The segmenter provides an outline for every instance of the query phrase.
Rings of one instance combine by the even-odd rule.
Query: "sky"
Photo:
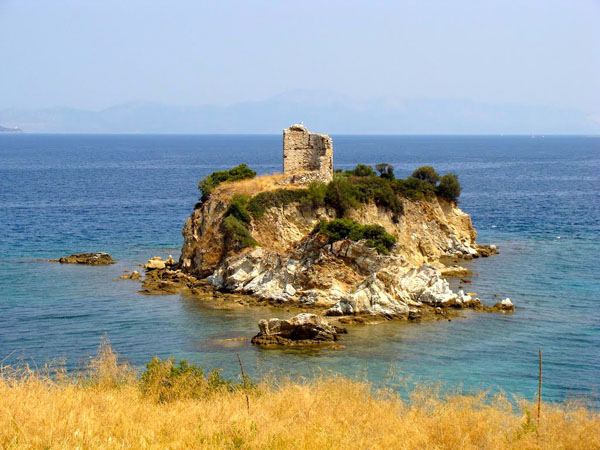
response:
[[[0,108],[41,108],[59,106],[98,110],[132,100],[157,102],[169,105],[229,104],[264,99],[292,89],[330,89],[353,98],[404,97],[438,99],[460,99],[495,104],[543,105],[600,114],[600,0],[380,1],[297,1],[99,0],[0,0]]]

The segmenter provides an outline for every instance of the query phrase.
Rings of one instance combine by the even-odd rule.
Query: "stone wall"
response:
[[[298,182],[303,183],[318,180],[329,182],[333,177],[333,147],[332,140],[328,135],[311,133],[302,125],[293,125],[283,131],[283,165],[284,173],[293,177],[292,182]]]

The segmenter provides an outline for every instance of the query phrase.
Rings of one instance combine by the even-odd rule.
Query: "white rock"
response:
[[[161,257],[153,257],[147,261],[144,267],[151,270],[156,269],[164,269],[165,267],[165,263],[162,259]]]
[[[293,296],[296,294],[296,290],[291,284],[287,284],[285,288],[285,293],[291,296]]]

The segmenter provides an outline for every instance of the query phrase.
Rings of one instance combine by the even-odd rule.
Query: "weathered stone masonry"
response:
[[[328,135],[311,133],[302,125],[295,124],[291,126],[283,131],[283,164],[284,174],[292,176],[292,182],[300,183],[304,183],[316,180],[327,182],[332,180],[333,176],[333,147],[332,140]]]

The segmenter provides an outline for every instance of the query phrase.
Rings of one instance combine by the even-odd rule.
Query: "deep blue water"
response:
[[[246,162],[260,173],[281,171],[281,136],[25,135],[0,135],[0,358],[5,365],[21,357],[39,364],[64,356],[73,368],[95,353],[100,337],[107,334],[119,355],[141,367],[151,356],[186,358],[210,368],[223,367],[227,376],[236,376],[238,351],[248,372],[302,375],[331,371],[395,384],[390,373],[419,381],[442,381],[449,386],[461,385],[466,389],[502,390],[532,398],[537,390],[537,352],[540,345],[544,355],[544,398],[551,400],[583,396],[597,402],[600,379],[600,137],[334,136],[335,167],[346,169],[360,163],[391,162],[401,177],[423,164],[433,165],[439,172],[457,172],[464,189],[460,206],[471,215],[482,243],[498,243],[501,254],[469,263],[477,275],[467,290],[478,292],[484,302],[494,303],[494,294],[511,298],[518,308],[514,314],[469,314],[467,318],[447,322],[412,324],[397,322],[351,328],[343,350],[260,350],[245,342],[228,342],[221,339],[253,336],[259,318],[290,315],[284,311],[260,309],[214,310],[187,296],[144,296],[136,293],[139,283],[113,280],[153,255],[177,255],[182,242],[181,229],[197,198],[197,181],[208,173]],[[42,260],[83,251],[108,251],[120,262],[109,267],[84,267],[52,264]]]

